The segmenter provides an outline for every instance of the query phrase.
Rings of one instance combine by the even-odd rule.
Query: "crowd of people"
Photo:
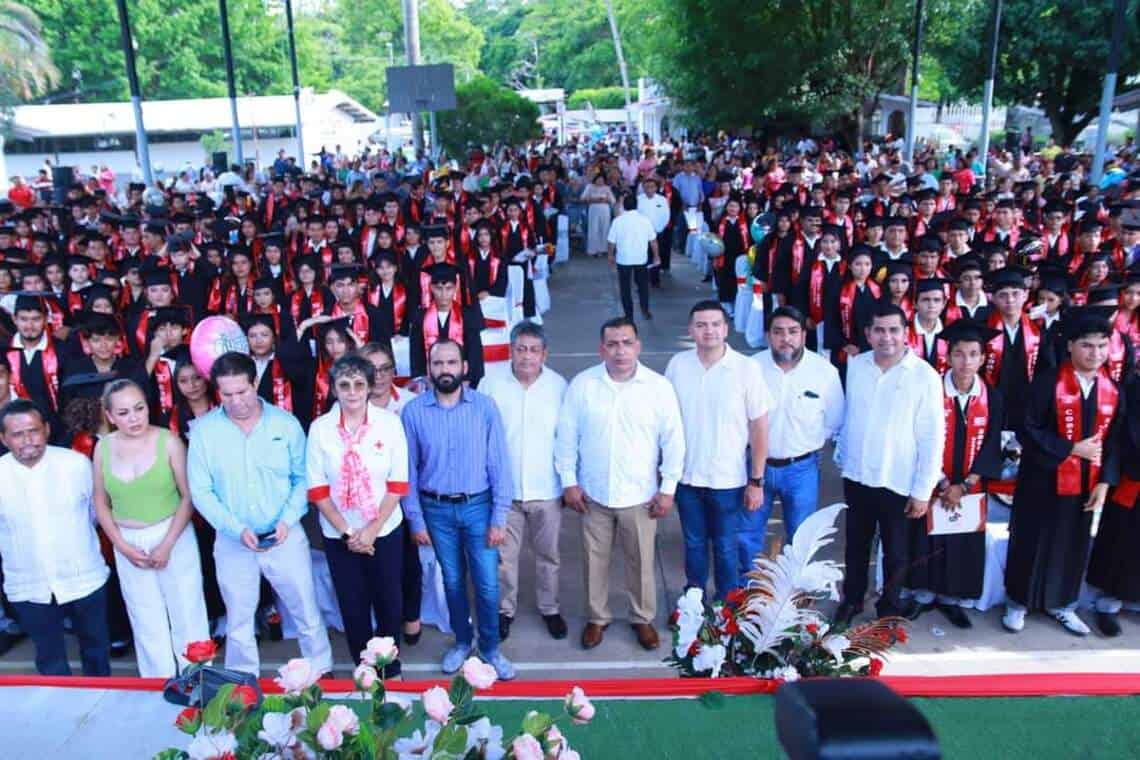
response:
[[[1140,601],[1137,501],[1140,489],[1140,400],[1140,180],[1122,154],[1123,180],[1090,186],[1072,151],[1021,156],[1030,178],[979,183],[966,156],[926,150],[909,166],[890,145],[848,154],[832,140],[802,141],[784,153],[743,140],[711,136],[630,150],[622,140],[472,152],[463,168],[360,159],[319,162],[305,175],[292,162],[210,192],[131,184],[120,194],[89,180],[69,186],[63,204],[0,205],[0,330],[8,346],[0,357],[0,484],[0,552],[5,600],[0,646],[31,636],[39,673],[68,674],[65,628],[78,635],[84,674],[105,675],[133,637],[140,675],[174,676],[187,643],[224,633],[226,666],[258,673],[258,636],[272,635],[283,606],[305,655],[323,673],[335,665],[310,558],[320,549],[331,577],[351,661],[375,634],[414,646],[421,634],[422,549],[438,562],[454,643],[442,657],[449,674],[475,651],[508,680],[516,671],[502,649],[519,608],[519,558],[524,541],[535,553],[535,605],[553,639],[569,634],[558,600],[563,509],[580,513],[587,615],[580,646],[598,647],[611,623],[610,568],[615,542],[622,553],[633,636],[646,650],[659,647],[654,533],[676,507],[683,530],[686,585],[732,592],[765,546],[773,504],[781,502],[787,539],[817,507],[822,455],[833,440],[847,504],[844,597],[834,618],[846,625],[863,612],[874,535],[882,540],[884,581],[876,612],[913,618],[934,608],[965,629],[985,571],[984,498],[1012,500],[1004,625],[1019,632],[1029,611],[1045,611],[1074,635],[1091,632],[1076,610],[1084,580],[1096,589],[1096,624],[1104,636],[1119,635],[1123,603]],[[607,255],[618,270],[623,313],[600,325],[600,363],[567,381],[549,366],[539,286],[576,205],[590,255]],[[701,228],[717,236],[708,296],[691,307],[687,328],[695,348],[679,352],[661,374],[643,364],[630,287],[638,283],[642,319],[650,319],[649,290],[663,283],[673,251]],[[205,370],[187,348],[194,325],[216,314],[240,323],[249,351],[224,353]],[[748,358],[728,345],[736,310],[762,313],[766,350]],[[505,346],[484,343],[488,334],[510,327]],[[340,170],[361,172],[352,198]]]

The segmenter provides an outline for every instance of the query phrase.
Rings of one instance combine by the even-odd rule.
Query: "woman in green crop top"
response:
[[[132,380],[122,379],[109,383],[103,393],[103,409],[115,432],[102,438],[94,450],[94,501],[97,518],[114,547],[118,574],[136,644],[139,673],[144,677],[171,677],[188,663],[182,656],[188,643],[209,638],[199,557],[194,532],[186,529],[192,513],[186,473],[186,448],[178,436],[150,424],[148,404],[143,389]]]

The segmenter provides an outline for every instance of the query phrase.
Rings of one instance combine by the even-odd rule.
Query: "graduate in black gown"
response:
[[[430,269],[432,300],[427,307],[419,310],[410,325],[409,338],[409,347],[411,370],[413,377],[427,374],[427,357],[433,344],[443,336],[462,344],[463,355],[468,367],[466,378],[474,388],[485,373],[480,332],[484,327],[484,320],[478,306],[462,306],[456,286],[457,268],[448,264],[436,264]]]
[[[943,460],[943,476],[934,495],[930,509],[954,509],[964,495],[984,493],[986,480],[1000,478],[1002,465],[1001,440],[1003,401],[1000,392],[987,386],[979,375],[986,344],[997,332],[971,320],[959,320],[939,334],[938,340],[948,343],[950,368],[944,376],[943,401],[947,435]],[[946,535],[928,535],[928,520],[910,520],[908,524],[911,562],[905,585],[912,590],[923,611],[936,607],[958,628],[970,628],[972,624],[965,612],[982,595],[985,565],[985,530]]]
[[[1074,635],[1087,635],[1089,628],[1075,613],[1089,554],[1089,537],[1094,511],[1103,507],[1110,486],[1118,482],[1121,465],[1119,439],[1126,400],[1104,370],[1111,327],[1105,319],[1076,308],[1064,317],[1069,359],[1057,367],[1038,371],[1029,389],[1021,441],[1023,449],[1012,509],[1009,546],[1005,575],[1007,609],[1002,624],[1013,633],[1022,630],[1027,611],[1046,610]]]
[[[1121,474],[1119,484],[1111,490],[1104,506],[1090,558],[1087,581],[1101,592],[1096,602],[1096,626],[1104,636],[1114,637],[1120,634],[1121,628],[1117,618],[1124,602],[1140,603],[1140,412],[1140,373],[1133,372],[1126,379],[1123,390],[1126,407],[1129,411],[1122,426],[1120,441]]]
[[[311,393],[308,388],[308,368],[310,361],[306,350],[297,341],[282,337],[278,323],[272,314],[251,314],[243,317],[242,326],[250,346],[250,355],[254,360],[257,372],[256,385],[258,395],[264,400],[296,416],[305,429],[309,426],[311,408]]]
[[[841,254],[842,242],[835,234],[836,226],[824,226],[817,252],[807,269],[804,279],[807,283],[807,313],[809,317],[808,328],[816,339],[816,350],[831,355],[843,348],[844,344],[839,308],[839,292],[847,270],[847,263]]]

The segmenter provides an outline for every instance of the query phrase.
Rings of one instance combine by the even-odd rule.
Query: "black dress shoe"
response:
[[[956,605],[941,603],[934,605],[940,610],[953,626],[960,629],[971,629],[973,624],[963,608]]]
[[[542,615],[543,619],[552,638],[560,640],[566,638],[568,634],[568,628],[566,622],[560,614],[557,613],[549,615]]]
[[[838,607],[833,617],[833,624],[847,628],[850,626],[854,618],[862,612],[862,606],[857,606],[844,601]]]
[[[1118,615],[1114,613],[1107,613],[1097,611],[1095,617],[1095,623],[1098,630],[1105,636],[1111,638],[1121,635],[1122,629],[1118,621]]]
[[[513,618],[501,613],[499,616],[499,628],[500,642],[507,640],[510,634],[510,629],[513,622]]]
[[[402,635],[403,641],[409,645],[414,646],[419,642],[423,632],[423,628],[421,623],[420,629],[413,634],[405,632]]]
[[[23,639],[27,637],[25,633],[15,634],[5,631],[0,633],[0,656],[4,655]]]
[[[924,605],[908,599],[909,600],[902,600],[902,604],[897,606],[889,602],[881,602],[876,605],[876,611],[879,617],[899,617],[911,620],[917,619],[920,615],[929,610],[933,609],[933,605]]]

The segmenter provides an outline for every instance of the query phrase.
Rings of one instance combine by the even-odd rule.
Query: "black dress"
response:
[[[1063,608],[1077,601],[1089,556],[1092,513],[1082,509],[1089,495],[1084,486],[1079,496],[1061,496],[1057,494],[1057,468],[1071,453],[1072,444],[1057,433],[1055,390],[1058,371],[1051,368],[1036,373],[1028,392],[1023,431],[1018,435],[1023,448],[1011,513],[1009,547],[1005,575],[1006,592],[1010,599],[1032,610],[1050,610]],[[1122,419],[1126,413],[1125,401],[1122,397],[1104,441],[1100,482],[1117,483],[1120,469],[1119,437]],[[1097,391],[1095,383],[1081,409],[1082,429],[1078,439],[1089,437],[1094,429]],[[1085,484],[1088,462],[1081,461],[1081,481]]]

